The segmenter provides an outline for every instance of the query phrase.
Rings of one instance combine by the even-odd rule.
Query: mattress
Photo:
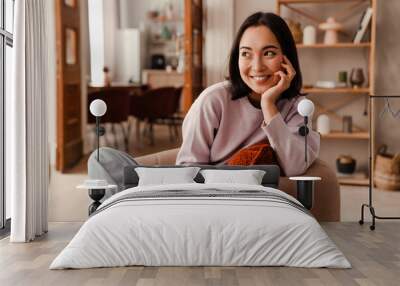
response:
[[[82,226],[75,236],[50,265],[50,269],[109,267],[140,265],[149,266],[276,266],[311,267],[350,268],[350,264],[343,254],[330,239],[312,215],[294,198],[275,188],[253,185],[225,184],[193,184],[184,184],[148,186],[139,186],[125,190],[107,199],[99,208]]]

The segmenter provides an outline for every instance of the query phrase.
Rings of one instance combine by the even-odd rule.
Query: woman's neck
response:
[[[252,92],[248,97],[249,102],[255,107],[257,108],[261,108],[261,94],[259,94]]]

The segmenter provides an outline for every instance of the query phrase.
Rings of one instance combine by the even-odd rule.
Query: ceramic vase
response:
[[[350,82],[353,88],[357,88],[361,87],[365,80],[362,68],[353,68],[351,71],[350,78]]]
[[[309,25],[305,27],[303,31],[303,44],[306,45],[311,45],[316,44],[316,29],[314,26],[310,25]]]
[[[325,135],[330,133],[330,121],[329,117],[325,114],[321,114],[323,115],[318,116],[317,121],[317,130],[320,134]]]

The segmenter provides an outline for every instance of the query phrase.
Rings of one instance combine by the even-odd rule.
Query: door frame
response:
[[[82,86],[81,65],[81,35],[80,12],[81,1],[77,0],[70,0],[71,6],[67,5],[65,0],[56,0],[55,8],[56,12],[56,67],[57,80],[56,115],[56,170],[63,172],[72,167],[82,158],[83,154],[82,121],[82,114],[81,110],[82,98],[81,84]],[[74,54],[76,63],[72,65],[67,64],[66,55],[66,30],[69,28],[75,32],[75,47]],[[72,99],[67,87],[74,88],[78,94],[75,99]],[[75,136],[73,140],[67,141],[71,137],[69,132],[73,132]],[[70,100],[75,100],[73,105],[67,105]],[[73,111],[70,110],[76,106],[78,108]]]

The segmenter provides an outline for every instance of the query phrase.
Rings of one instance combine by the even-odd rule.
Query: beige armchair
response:
[[[322,160],[317,159],[304,175],[307,176],[318,176],[322,178],[322,180],[316,182],[314,193],[314,201],[313,208],[311,211],[316,218],[320,221],[340,221],[340,191],[339,186],[335,172]],[[176,158],[179,148],[177,148],[135,158],[138,163],[142,165],[171,165],[175,164]],[[296,183],[288,179],[288,177],[280,177],[279,189],[295,197],[296,197]]]

